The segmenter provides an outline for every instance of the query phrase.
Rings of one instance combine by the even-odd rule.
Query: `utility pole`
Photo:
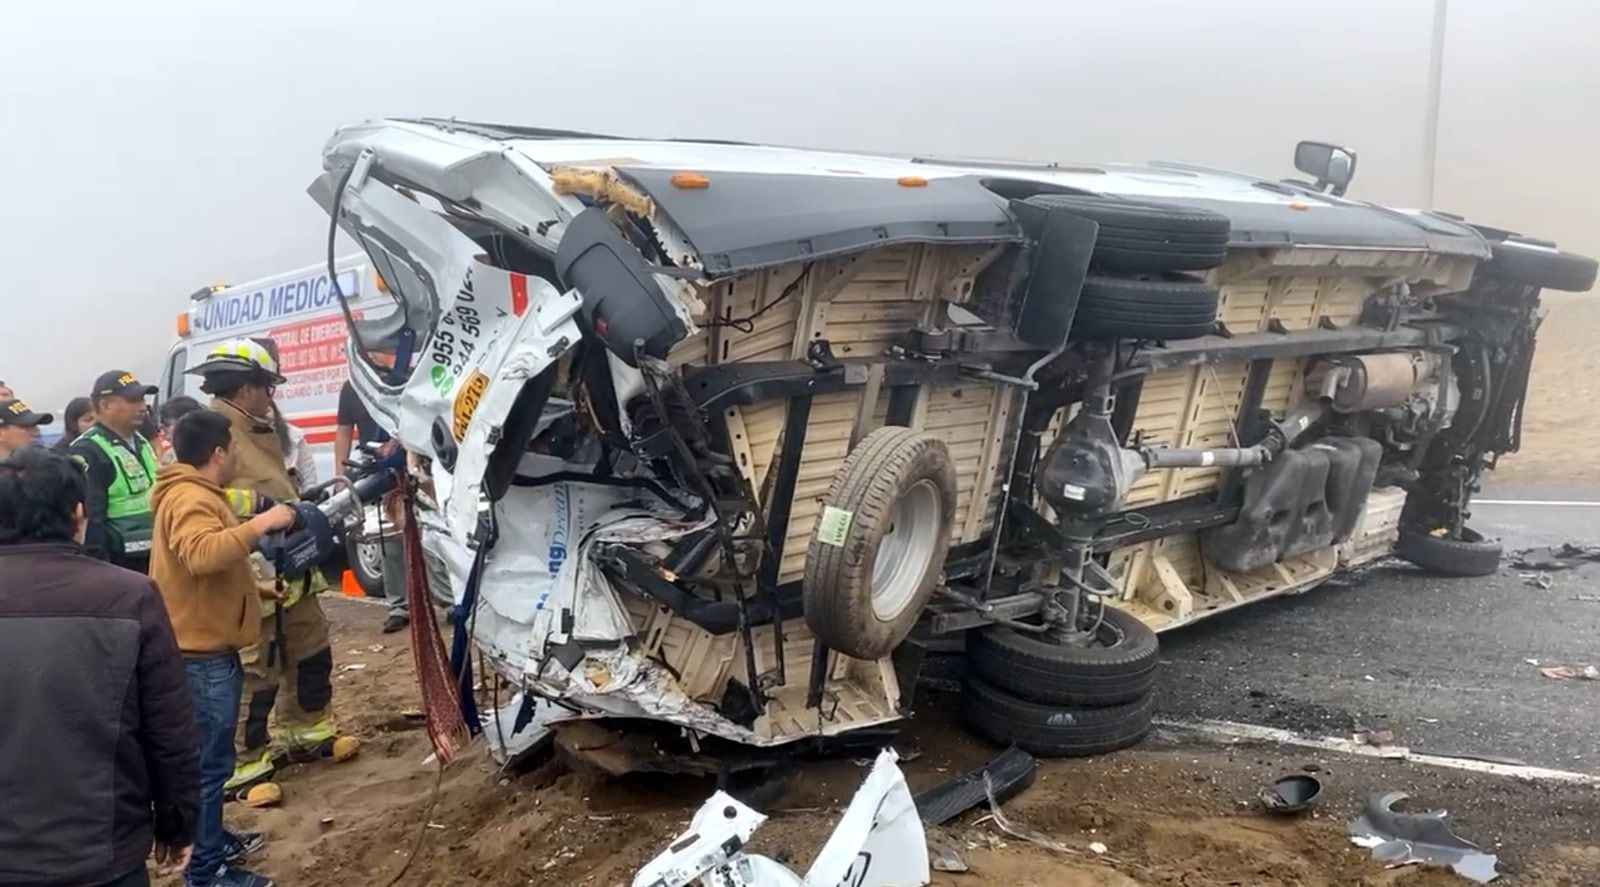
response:
[[[1435,209],[1442,81],[1446,33],[1448,0],[1435,0],[1434,7],[1425,111],[1425,126],[1422,163],[1424,190],[1422,209]]]

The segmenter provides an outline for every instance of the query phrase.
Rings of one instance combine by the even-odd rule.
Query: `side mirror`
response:
[[[1316,187],[1338,196],[1343,195],[1353,177],[1357,159],[1356,153],[1343,147],[1328,143],[1312,141],[1301,141],[1296,146],[1294,161],[1296,169],[1314,177]]]

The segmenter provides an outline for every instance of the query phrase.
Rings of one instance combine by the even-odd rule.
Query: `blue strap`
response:
[[[475,556],[467,578],[462,600],[451,612],[455,630],[452,638],[450,660],[452,671],[457,675],[461,712],[470,732],[475,736],[482,732],[482,723],[477,710],[473,686],[473,674],[470,654],[470,618],[475,605],[484,564],[489,545],[481,544]]]

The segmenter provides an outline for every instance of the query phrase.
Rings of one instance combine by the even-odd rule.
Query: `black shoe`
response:
[[[405,615],[391,614],[386,619],[382,627],[382,633],[389,634],[398,632],[409,626],[409,617]]]
[[[265,836],[258,832],[226,832],[227,848],[225,862],[230,865],[238,864],[251,854],[262,848],[266,844]]]

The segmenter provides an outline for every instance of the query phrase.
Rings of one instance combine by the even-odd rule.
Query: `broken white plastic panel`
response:
[[[502,766],[515,763],[544,744],[552,735],[550,725],[553,721],[571,717],[571,712],[545,699],[535,696],[531,698],[532,713],[530,719],[520,730],[515,727],[527,696],[520,692],[515,694],[507,705],[482,715],[483,733],[492,757]]]
[[[884,749],[803,880],[782,864],[763,856],[743,853],[743,848],[766,817],[719,791],[698,810],[687,832],[641,870],[633,881],[633,887],[794,887],[913,887],[929,883],[930,875],[925,833],[893,749]]]

